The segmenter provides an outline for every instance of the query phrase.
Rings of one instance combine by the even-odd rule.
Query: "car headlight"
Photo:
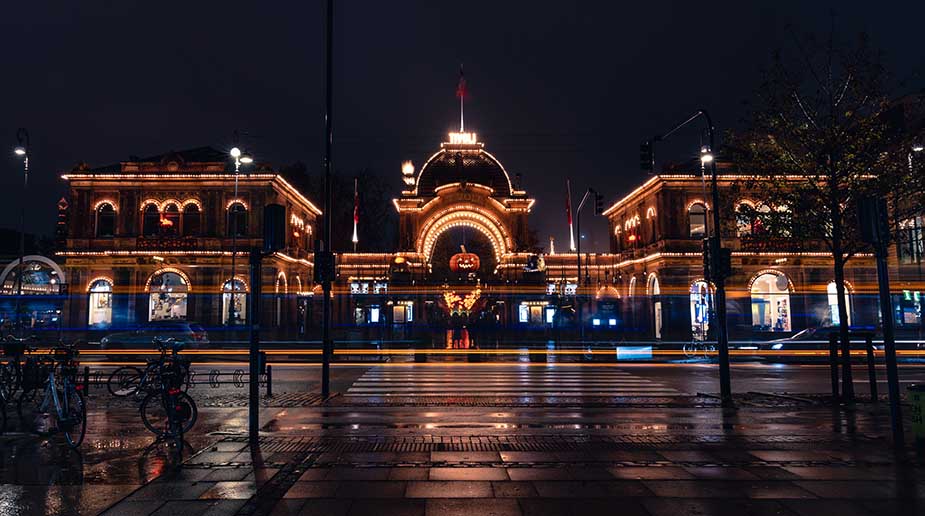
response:
[[[772,350],[779,350],[783,348],[783,343],[775,343],[777,344],[773,344],[771,347]]]

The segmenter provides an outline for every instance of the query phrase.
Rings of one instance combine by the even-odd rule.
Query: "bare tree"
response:
[[[912,196],[922,197],[921,167],[910,160],[913,138],[897,120],[896,111],[903,103],[890,98],[887,92],[888,76],[878,55],[873,52],[864,36],[850,44],[836,44],[834,29],[824,41],[795,37],[792,49],[775,53],[772,65],[757,92],[757,103],[751,113],[747,131],[732,138],[733,155],[744,172],[754,176],[741,182],[741,187],[752,191],[762,199],[758,205],[737,207],[740,215],[755,221],[761,232],[799,242],[824,244],[832,255],[837,299],[840,338],[846,361],[849,342],[848,314],[845,296],[845,263],[865,248],[858,235],[857,200],[864,196],[887,197],[892,201],[894,220],[903,220],[901,211],[917,203],[908,202]]]

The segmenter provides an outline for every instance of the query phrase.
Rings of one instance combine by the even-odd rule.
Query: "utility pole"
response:
[[[334,268],[332,246],[332,197],[333,193],[332,182],[333,110],[333,56],[334,0],[326,0],[326,43],[325,66],[325,122],[324,193],[323,238],[320,251],[323,255],[323,261],[316,260],[315,267],[321,267],[320,276],[323,294],[322,307],[322,380],[321,393],[323,398],[330,396],[330,364],[333,351],[333,342],[331,338],[331,325],[332,313],[331,294]]]

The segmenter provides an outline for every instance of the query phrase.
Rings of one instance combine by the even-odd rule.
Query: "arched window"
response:
[[[95,328],[106,328],[110,326],[112,322],[112,293],[113,287],[111,282],[107,279],[97,279],[91,283],[88,290],[89,294],[88,311],[88,326]]]
[[[655,273],[650,273],[647,282],[647,293],[652,304],[652,316],[654,336],[657,340],[661,338],[663,316],[662,311],[662,303],[660,295],[660,286],[659,281]]]
[[[840,317],[838,307],[837,289],[836,284],[833,280],[827,286],[827,298],[831,324],[837,327],[840,323]],[[851,321],[851,301],[848,289],[846,287],[845,292],[845,297],[846,309],[848,317],[848,324],[850,327]]]
[[[702,203],[696,202],[691,205],[688,210],[689,220],[689,233],[691,238],[704,238],[706,235],[706,211],[705,207]]]
[[[763,204],[756,209],[757,213],[755,217],[752,221],[752,234],[758,235],[768,233],[768,224],[767,217],[763,217],[762,214],[767,214],[771,212],[770,206]]]
[[[180,274],[171,270],[166,270],[154,274],[149,280],[148,284],[149,300],[149,321],[161,320],[186,319],[187,313],[187,303],[189,288],[187,280]]]
[[[159,207],[155,204],[151,203],[151,204],[146,205],[143,211],[143,225],[142,232],[143,236],[156,236],[160,230],[160,218]]]
[[[223,284],[222,291],[222,318],[225,325],[241,325],[246,323],[247,317],[247,288],[244,282],[237,277],[232,280],[230,279]]]
[[[770,271],[761,274],[754,279],[750,288],[751,296],[751,304],[753,327],[754,331],[777,332],[788,332],[792,330],[791,319],[790,294],[789,283],[787,276],[780,272]]]
[[[736,208],[736,233],[737,237],[743,237],[751,235],[753,231],[753,219],[751,214],[752,206],[745,202],[740,202]]]
[[[635,292],[637,281],[637,277],[636,279],[635,275],[630,278],[628,289],[628,298],[633,298]]]
[[[115,235],[116,215],[113,205],[108,202],[104,202],[97,207],[96,214],[96,237],[112,237]]]
[[[228,236],[235,236],[242,237],[247,235],[247,209],[241,202],[233,202],[228,209],[228,219],[229,223],[228,228]]]
[[[162,231],[162,234],[170,236],[175,236],[179,234],[180,219],[181,217],[179,208],[175,203],[170,203],[164,208],[163,217],[160,221]]]
[[[692,335],[695,340],[705,340],[709,331],[710,319],[710,307],[712,303],[712,295],[710,287],[706,281],[699,280],[692,283],[690,289],[690,306]]]
[[[197,236],[200,234],[201,222],[201,213],[198,205],[194,203],[189,203],[183,208],[182,228],[184,236]]]
[[[283,299],[288,296],[288,283],[287,278],[284,272],[280,271],[278,274],[275,287],[276,295],[276,325],[281,326],[283,322]]]

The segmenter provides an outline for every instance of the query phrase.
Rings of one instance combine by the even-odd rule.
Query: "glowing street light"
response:
[[[912,151],[915,152],[922,152],[925,148],[921,142],[915,142],[912,147]]]
[[[706,164],[712,162],[714,158],[712,154],[709,146],[703,146],[701,149],[701,157],[700,157],[702,164]]]
[[[238,176],[242,163],[244,165],[253,163],[253,158],[249,155],[243,153],[239,147],[233,147],[229,152],[234,161],[235,166],[234,181],[234,194],[232,203],[228,212],[230,220],[230,224],[232,236],[231,265],[230,294],[228,313],[228,326],[234,325],[237,313],[235,306],[237,296],[238,284],[236,277],[236,259],[237,221],[237,213],[239,209],[238,194]]]

